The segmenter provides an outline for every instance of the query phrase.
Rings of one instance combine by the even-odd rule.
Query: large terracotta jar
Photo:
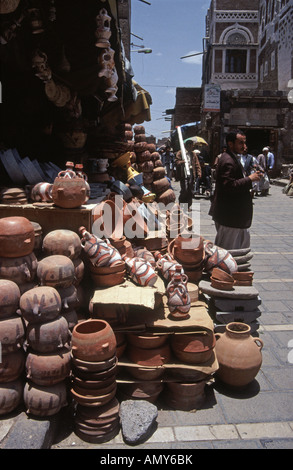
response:
[[[33,251],[34,247],[35,235],[34,228],[30,221],[24,217],[12,216],[14,217],[5,217],[0,219],[0,257],[17,257],[24,256],[29,254]]]
[[[4,279],[0,279],[0,319],[8,317],[14,314],[19,306],[20,294],[20,290],[17,284],[13,281],[8,280]]]
[[[70,375],[71,367],[71,354],[70,350],[66,348],[63,348],[53,353],[46,353],[30,352],[27,354],[25,366],[28,380],[29,379],[35,384],[43,386],[50,386],[63,381]]]
[[[263,341],[259,338],[252,337],[250,333],[251,329],[248,324],[237,322],[233,322],[226,325],[225,333],[215,333],[217,339],[215,348],[219,367],[217,374],[221,381],[228,385],[235,387],[243,387],[249,384],[255,378],[259,371],[262,363],[262,355],[261,351],[263,346]]]
[[[50,286],[56,288],[61,287],[65,288],[71,286],[75,278],[75,270],[73,262],[66,256],[62,255],[52,255],[44,258],[38,262],[37,272],[37,276],[42,286]]]
[[[82,248],[80,239],[77,233],[70,230],[64,229],[58,229],[50,232],[44,237],[43,242],[42,248],[45,256],[56,255],[63,255],[68,257],[72,260],[78,258],[81,252]]]
[[[61,310],[61,298],[58,292],[55,288],[48,286],[40,286],[29,290],[22,295],[19,302],[20,310],[24,319],[28,322],[36,323],[45,322],[55,319],[59,314]]]
[[[24,384],[22,379],[18,379],[11,382],[0,384],[0,416],[7,414],[14,410],[22,402]]]
[[[27,382],[24,387],[23,397],[26,408],[26,412],[33,415],[40,416],[50,416],[55,414],[59,412],[61,408],[67,405],[67,389],[65,381],[63,381],[51,386],[40,386],[35,384],[31,382]]]
[[[54,181],[52,189],[52,198],[55,205],[62,208],[77,208],[86,202],[87,198],[87,190],[86,181],[82,178],[76,176],[71,178],[64,177],[65,172],[60,172]]]
[[[98,319],[90,319],[78,323],[74,328],[72,334],[72,352],[73,356],[79,359],[87,361],[103,361],[114,356],[116,352],[116,348],[117,344],[115,334],[111,327],[106,321]]]

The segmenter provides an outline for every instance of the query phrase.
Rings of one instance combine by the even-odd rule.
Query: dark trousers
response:
[[[194,181],[193,174],[189,174],[191,175],[188,177],[181,177],[180,182],[180,186],[179,203],[187,203],[189,208],[192,204],[193,191]]]

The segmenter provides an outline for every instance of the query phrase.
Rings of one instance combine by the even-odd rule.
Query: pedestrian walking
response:
[[[209,213],[215,222],[217,232],[215,240],[216,245],[228,250],[233,249],[247,248],[250,247],[250,237],[249,228],[252,222],[253,211],[252,196],[251,191],[253,182],[260,179],[260,174],[259,170],[247,176],[240,162],[240,156],[244,150],[246,142],[246,136],[241,130],[233,130],[226,135],[227,152],[223,154],[219,160],[216,176],[216,182],[215,191]]]
[[[171,180],[172,180],[172,178],[174,166],[175,155],[174,154],[171,150],[171,148],[170,146],[166,146],[165,150],[162,154],[162,163],[165,168],[167,177]]]
[[[185,144],[187,163],[189,167],[190,171],[190,175],[188,176],[185,169],[185,162],[183,158],[181,150],[176,153],[175,161],[178,177],[179,177],[180,185],[179,203],[188,203],[188,209],[190,209],[192,204],[193,190],[194,184],[198,176],[201,177],[201,167],[196,153],[193,149],[193,143],[191,140],[187,140]]]

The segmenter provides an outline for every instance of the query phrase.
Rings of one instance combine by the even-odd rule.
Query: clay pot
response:
[[[193,268],[203,262],[205,252],[204,254],[203,238],[198,236],[187,237],[179,235],[170,242],[168,246],[168,251],[170,255],[183,265]]]
[[[143,366],[150,366],[148,367],[161,366],[170,361],[171,353],[169,345],[166,344],[158,348],[146,349],[135,347],[137,346],[128,345],[126,352],[127,356],[130,360],[136,364]]]
[[[117,363],[117,359],[115,355],[114,355],[108,359],[100,361],[94,362],[96,361],[88,361],[82,360],[74,356],[72,358],[72,365],[77,369],[86,373],[89,373],[89,375],[93,373],[97,373],[106,371],[110,371],[112,375],[115,371]],[[99,380],[103,380],[102,378]]]
[[[91,319],[78,323],[74,328],[72,334],[72,353],[76,358],[88,361],[104,361],[113,357],[116,351],[116,340],[115,335],[110,325],[105,320]]]
[[[75,258],[77,259],[72,260],[73,262],[75,274],[75,279],[74,277],[73,285],[76,287],[78,287],[82,280],[83,280],[85,271],[85,266],[83,260],[79,258]]]
[[[69,346],[70,338],[68,325],[67,320],[62,316],[60,316],[55,319],[49,322],[37,324],[35,323],[31,323],[27,324],[26,337],[28,344],[34,351],[42,353],[50,353],[56,351],[65,346]]]
[[[72,260],[78,258],[81,252],[82,248],[80,239],[78,235],[74,232],[70,230],[63,229],[59,229],[50,232],[44,237],[43,242],[42,248],[45,256],[56,255],[63,255],[68,257]]]
[[[42,182],[38,183],[32,188],[30,196],[32,200],[32,201],[39,202],[52,202],[52,184],[45,182]]]
[[[214,279],[212,276],[211,278],[211,286],[216,289],[222,290],[229,291],[233,290],[234,280],[231,282],[227,282],[222,280]]]
[[[115,264],[112,266],[94,266],[90,264],[89,265],[90,272],[97,275],[102,276],[110,275],[118,273],[120,273],[125,270],[125,263],[122,259],[119,263]]]
[[[57,287],[56,289],[61,297],[62,311],[67,311],[74,310],[78,308],[80,303],[78,297],[77,289],[73,284],[68,287]]]
[[[259,338],[253,338],[250,333],[251,329],[248,324],[237,322],[227,324],[224,333],[216,333],[216,345],[215,347],[219,368],[216,374],[222,382],[233,387],[243,387],[249,384],[255,378],[259,371],[262,363],[262,356],[261,352],[263,345],[263,341]]]
[[[90,399],[94,397],[98,397],[110,393],[115,389],[116,390],[117,385],[115,380],[111,380],[109,384],[105,384],[101,385],[96,388],[85,388],[73,382],[73,385],[72,390],[78,394],[83,396],[85,397],[89,397]]]
[[[159,180],[165,177],[166,176],[166,172],[164,167],[155,167],[153,170],[153,176],[155,181]]]
[[[174,354],[178,359],[184,363],[189,364],[198,364],[207,362],[211,358],[216,342],[216,340],[213,332],[206,332],[201,332],[190,334],[174,334],[171,338],[170,344],[172,350]]]
[[[96,390],[95,391],[103,389],[106,387],[112,386],[112,385],[115,380],[116,379],[111,378],[103,380],[97,381],[99,380],[85,380],[80,378],[76,376],[73,376],[72,381],[72,382],[74,389],[78,391],[77,386],[79,389],[88,390],[92,395],[92,390]]]
[[[235,286],[251,286],[253,283],[253,278],[254,272],[250,271],[246,271],[240,272],[242,271],[236,271],[238,272],[233,272],[232,276],[233,276]]]
[[[161,203],[167,205],[173,202],[175,202],[176,198],[174,191],[170,188],[165,191],[161,193],[156,197],[156,201],[159,203]]]
[[[119,413],[120,405],[117,399],[113,397],[113,399],[103,406],[99,407],[88,407],[78,404],[76,408],[76,416],[81,420],[90,425],[95,426],[100,426],[104,424],[108,424],[114,420],[119,419]]]
[[[19,287],[15,282],[8,280],[4,279],[0,279],[0,319],[8,317],[15,313],[19,305],[20,296],[21,296]]]
[[[143,286],[153,286],[157,280],[157,275],[149,262],[144,260],[145,259],[137,257],[131,258],[126,257],[128,256],[124,256],[123,258],[125,262],[127,271],[129,275],[138,285]]]
[[[84,395],[80,394],[77,392],[72,388],[70,392],[74,400],[78,403],[85,406],[100,406],[104,405],[112,400],[115,396],[117,388],[117,384],[115,383],[114,383],[111,391],[108,392],[103,395],[98,395],[94,396],[90,395]]]
[[[158,348],[164,345],[168,340],[168,335],[156,335],[148,334],[142,335],[130,334],[131,333],[127,334],[127,342],[132,345],[143,349],[151,349]]]
[[[210,240],[205,240],[204,242],[205,258],[206,256],[205,263],[205,272],[211,272],[214,267],[220,268],[230,274],[238,270],[238,267],[236,262],[232,255],[226,250],[213,244]]]
[[[25,339],[25,327],[23,319],[19,315],[14,315],[9,318],[0,320],[0,343],[2,350],[3,355],[19,350],[23,346]]]
[[[153,182],[152,187],[153,191],[158,195],[162,194],[170,188],[170,184],[167,178],[165,177],[162,178],[157,180]]]
[[[70,178],[66,178],[62,176],[64,173],[60,172],[54,181],[52,189],[52,198],[55,205],[62,208],[77,208],[86,202],[87,198],[87,188],[86,181],[82,178],[78,177]]]
[[[184,264],[183,267],[184,272],[188,278],[188,281],[191,283],[197,283],[201,280],[202,276],[203,268],[195,269],[188,269]]]
[[[54,320],[58,316],[61,310],[61,298],[58,292],[55,288],[48,286],[42,286],[40,287],[36,287],[27,291],[21,296],[19,305],[23,317],[26,321],[34,323],[49,322],[47,321]]]
[[[11,382],[18,379],[24,371],[25,365],[25,353],[23,349],[19,349],[18,351],[7,354],[2,356],[2,362],[0,362],[0,384],[4,383]]]
[[[27,218],[14,216],[15,217],[4,217],[0,219],[0,257],[13,258],[29,255],[33,251],[34,247],[35,236],[34,227]]]
[[[19,257],[12,258],[8,258],[0,257],[0,278],[10,280],[14,282],[19,285],[27,283],[33,281],[36,277],[38,261],[34,253],[33,252],[28,255]]]
[[[55,288],[62,287],[62,288],[69,287],[73,282],[75,278],[75,271],[73,263],[67,256],[61,255],[51,255],[53,256],[48,256],[39,261],[37,269],[37,276],[40,282],[41,286],[50,286]]]
[[[16,409],[21,402],[23,397],[23,391],[24,385],[22,379],[18,379],[11,382],[0,384],[0,416],[7,414]]]
[[[100,239],[94,235],[89,233],[84,227],[80,227],[79,231],[82,238],[81,243],[87,258],[93,266],[106,266],[104,265],[113,266],[116,264],[120,264],[122,258],[118,250],[112,246],[108,240],[104,240]]]
[[[60,352],[48,353],[29,352],[27,355],[25,367],[26,367],[27,378],[31,380],[35,384],[43,386],[50,386],[63,381],[70,375],[71,367],[71,353],[67,348],[63,348],[58,351]]]
[[[162,377],[163,376],[165,371],[163,367],[152,368],[150,367],[126,367],[127,372],[133,377],[139,380],[145,380],[147,381],[156,380]]]
[[[26,412],[33,415],[42,417],[46,416],[50,416],[58,413],[62,407],[67,406],[67,389],[65,381],[57,383],[58,384],[47,386],[43,386],[37,385],[29,381],[25,384],[23,397],[26,408]]]
[[[101,274],[101,275],[91,272],[91,277],[96,287],[109,287],[121,284],[124,282],[126,273],[126,269],[122,270],[122,271],[111,274]]]
[[[160,382],[142,382],[140,383],[135,383],[119,384],[119,392],[122,392],[122,396],[126,397],[126,399],[141,400],[145,400],[149,402],[154,403],[164,388],[164,384]]]
[[[164,400],[169,407],[180,410],[185,411],[197,410],[201,408],[205,401],[205,394],[204,389],[206,382],[202,381],[197,383],[178,383],[166,382],[166,393],[164,393]]]
[[[172,318],[179,319],[183,319],[189,317],[188,313],[190,309],[191,305],[190,297],[189,295],[187,286],[188,278],[186,274],[182,274],[182,266],[178,263],[175,267],[175,271],[170,280],[166,288],[167,302],[170,313]]]
[[[234,276],[232,276],[225,271],[216,267],[214,269],[213,267],[212,273],[211,275],[213,279],[230,283],[234,284]]]

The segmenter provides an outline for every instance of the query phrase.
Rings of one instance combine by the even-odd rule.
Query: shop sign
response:
[[[219,112],[220,110],[220,99],[221,87],[218,85],[205,85],[204,90],[204,112]]]

